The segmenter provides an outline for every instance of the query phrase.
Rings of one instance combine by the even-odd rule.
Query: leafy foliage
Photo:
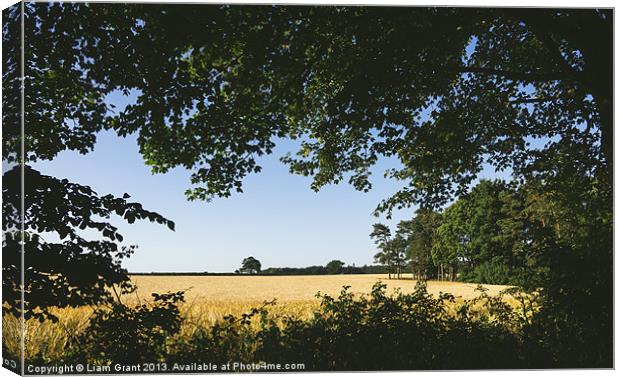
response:
[[[545,340],[549,347],[544,355],[565,366],[588,365],[610,365],[612,343],[612,249],[612,191],[604,171],[596,174],[576,171],[569,174],[550,175],[542,182],[524,184],[516,189],[501,182],[483,181],[467,195],[460,198],[443,212],[435,234],[435,242],[420,251],[432,256],[434,265],[447,264],[459,269],[458,280],[499,284],[515,284],[531,292],[540,293],[540,310],[532,318],[529,336]],[[424,229],[417,229],[418,235],[408,232],[407,241],[416,248],[417,237],[425,236]],[[398,229],[413,229],[409,226],[419,218],[420,214],[413,220],[402,222]]]
[[[90,151],[100,129],[113,129],[121,136],[136,132],[141,153],[154,172],[164,172],[178,165],[193,170],[189,199],[207,199],[242,190],[242,177],[261,170],[256,157],[273,152],[275,138],[286,137],[300,140],[299,153],[282,158],[294,173],[313,176],[312,189],[347,179],[358,190],[370,189],[370,167],[382,156],[398,156],[404,168],[387,173],[407,185],[379,207],[380,211],[420,203],[431,206],[444,203],[465,192],[486,163],[499,170],[510,169],[518,180],[550,171],[545,161],[553,161],[564,148],[582,149],[611,163],[612,15],[609,10],[333,7],[118,4],[57,4],[27,3],[26,8],[26,126],[28,159],[50,159],[63,149]],[[138,92],[137,102],[113,113],[104,102],[111,91]],[[16,151],[16,138],[4,138],[9,151]],[[115,46],[114,51],[104,53],[101,46]],[[533,146],[535,139],[547,144]]]
[[[443,278],[436,270],[441,267],[450,267],[458,272],[452,277],[464,281],[494,284],[510,284],[535,289],[545,286],[556,275],[550,270],[559,269],[557,258],[561,258],[562,253],[553,254],[556,248],[564,247],[584,256],[585,249],[595,247],[604,248],[602,240],[609,239],[609,233],[605,239],[603,229],[609,226],[611,213],[605,202],[605,183],[593,178],[580,180],[580,186],[586,190],[575,197],[576,189],[568,198],[561,192],[550,192],[529,183],[519,187],[499,181],[483,181],[474,187],[470,193],[461,197],[441,212],[420,209],[412,220],[402,221],[397,226],[396,235],[404,239],[408,261],[415,274],[422,278]],[[596,240],[583,236],[591,233],[595,226],[601,232]],[[591,218],[574,212],[570,208],[581,211],[589,208]],[[382,234],[390,234],[390,229],[382,225]],[[592,260],[600,260],[601,256],[591,255]],[[575,232],[582,235],[577,237]],[[591,251],[586,254],[599,252]]]
[[[556,360],[534,357],[548,355],[548,349],[530,336],[532,315],[537,312],[535,296],[523,295],[514,288],[497,297],[488,296],[482,288],[477,299],[457,303],[452,295],[446,294],[435,297],[427,293],[425,284],[419,283],[414,292],[386,295],[386,285],[377,282],[368,296],[354,296],[345,285],[338,298],[322,294],[320,306],[309,319],[272,315],[268,309],[275,302],[268,302],[240,316],[228,316],[210,328],[194,328],[190,337],[177,335],[179,319],[176,307],[182,295],[167,295],[150,307],[144,305],[133,308],[118,305],[98,312],[75,348],[79,350],[76,361],[94,363],[133,363],[143,361],[175,363],[209,363],[222,364],[232,360],[244,363],[303,363],[306,370],[334,370],[355,371],[366,370],[523,368],[556,366]],[[523,304],[514,308],[506,304],[504,295],[519,298]],[[123,344],[119,349],[115,336],[122,336]]]
[[[20,184],[22,177],[21,166],[17,165],[3,175],[3,304],[3,311],[19,316],[21,312],[21,243],[23,238],[25,267],[24,272],[24,318],[55,319],[54,315],[48,310],[52,307],[72,307],[106,302],[112,299],[110,288],[118,285],[122,293],[132,289],[126,270],[121,265],[121,260],[130,256],[135,251],[136,245],[122,246],[123,237],[115,226],[105,220],[115,214],[129,223],[139,220],[146,220],[165,225],[174,231],[174,223],[158,214],[144,209],[140,204],[127,201],[129,194],[119,198],[109,195],[100,196],[89,187],[44,175],[27,165],[24,167],[23,178],[27,183],[22,193]],[[24,203],[23,237],[22,235],[21,208],[22,198]]]
[[[69,349],[67,358],[77,362],[87,362],[97,365],[107,365],[112,362],[130,365],[135,363],[156,362],[164,361],[167,355],[166,340],[179,332],[182,319],[177,305],[185,300],[183,292],[176,292],[163,294],[153,294],[154,300],[154,305],[142,304],[134,307],[130,307],[118,301],[113,303],[110,308],[100,308],[96,310],[90,320],[89,325],[73,345],[73,349]]]
[[[524,246],[528,241],[526,216],[522,213],[525,209],[527,193],[525,188],[515,190],[501,181],[483,181],[472,189],[471,193],[463,197],[446,209],[441,225],[437,229],[437,242],[432,248],[434,259],[454,266],[460,270],[466,280],[497,284],[518,284],[520,279],[519,275],[529,266],[523,252]]]
[[[416,212],[416,216],[411,220],[407,221],[401,221],[398,225],[397,233],[398,231],[406,241],[406,253],[413,273],[415,277],[425,279],[435,276],[435,265],[432,258],[431,250],[433,246],[437,241],[437,229],[441,223],[441,214],[437,212],[428,210],[421,209]]]

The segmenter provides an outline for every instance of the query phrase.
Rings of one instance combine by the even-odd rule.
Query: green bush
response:
[[[256,309],[241,317],[230,317],[212,328],[199,331],[190,339],[179,340],[169,360],[176,362],[221,362],[229,360],[258,363],[262,361],[270,363],[304,363],[306,370],[373,370],[507,368],[521,366],[518,351],[521,342],[514,329],[524,324],[506,313],[512,313],[512,309],[499,301],[490,301],[483,297],[487,306],[471,300],[457,306],[452,295],[443,294],[436,299],[427,292],[425,284],[419,283],[415,291],[409,294],[398,292],[387,296],[385,284],[377,283],[369,296],[355,297],[345,286],[338,298],[322,295],[321,304],[310,319],[306,320],[288,316],[274,317],[269,314],[268,306]],[[497,311],[492,318],[489,314],[490,309]],[[501,321],[494,320],[499,314],[503,315]],[[448,304],[457,310],[449,310]]]
[[[470,272],[463,276],[462,280],[472,282],[478,282],[482,284],[494,284],[503,285],[512,284],[514,281],[514,275],[509,265],[503,257],[494,257],[490,260],[483,263],[476,267]]]
[[[68,358],[73,360],[91,364],[104,365],[112,363],[118,363],[127,365],[136,363],[165,361],[168,353],[167,344],[168,339],[180,330],[182,319],[177,304],[185,299],[183,292],[162,294],[153,294],[154,300],[154,305],[143,304],[134,307],[130,307],[119,302],[115,303],[109,308],[103,308],[95,311],[86,330],[75,341],[72,348],[68,350]]]

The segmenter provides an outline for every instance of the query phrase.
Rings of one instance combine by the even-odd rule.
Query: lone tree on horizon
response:
[[[260,273],[261,269],[261,265],[260,261],[251,256],[246,258],[242,261],[242,267],[238,270],[237,271],[238,273],[247,274],[256,274]]]
[[[325,267],[327,272],[327,274],[340,274],[343,272],[343,268],[345,265],[345,263],[339,260],[333,260],[328,263],[327,263]]]

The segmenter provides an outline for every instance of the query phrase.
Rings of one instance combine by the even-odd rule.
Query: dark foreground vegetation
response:
[[[154,305],[129,307],[122,304],[116,304],[96,312],[86,330],[71,340],[63,360],[48,360],[43,353],[39,359],[27,361],[36,365],[71,363],[98,365],[149,363],[167,363],[166,368],[172,368],[174,364],[211,363],[221,365],[231,361],[246,363],[303,363],[306,370],[358,370],[540,368],[591,366],[605,366],[604,361],[608,356],[600,353],[600,349],[588,348],[579,334],[553,334],[540,325],[543,319],[536,296],[527,295],[515,288],[494,297],[489,297],[481,286],[479,298],[457,303],[452,295],[445,293],[436,298],[427,293],[425,284],[419,282],[414,292],[386,295],[385,285],[377,283],[368,296],[356,297],[344,287],[339,297],[321,296],[321,305],[309,319],[272,315],[269,310],[272,302],[238,317],[230,316],[209,328],[196,328],[190,337],[177,336],[183,321],[177,306],[183,299],[182,292],[154,296]],[[560,343],[571,340],[573,353],[566,353],[567,348]],[[505,299],[510,297],[515,304],[512,308]]]

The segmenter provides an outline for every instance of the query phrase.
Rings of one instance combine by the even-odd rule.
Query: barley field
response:
[[[302,317],[309,316],[320,300],[316,297],[317,293],[337,296],[344,286],[350,286],[349,290],[357,295],[370,293],[372,286],[378,281],[385,283],[389,293],[399,289],[404,292],[412,292],[417,282],[405,274],[400,280],[388,279],[386,275],[361,274],[357,275],[262,276],[131,276],[139,289],[131,296],[127,298],[127,303],[143,302],[150,299],[153,292],[185,291],[186,302],[181,307],[190,321],[201,323],[211,323],[227,314],[240,314],[254,307],[262,305],[266,301],[277,300],[271,311],[295,315]],[[452,294],[458,299],[471,299],[477,296],[476,284],[444,281],[430,281],[427,287],[430,294],[437,295],[442,292]],[[490,295],[495,295],[508,286],[492,285],[484,285]]]
[[[138,286],[136,292],[121,298],[128,305],[151,302],[153,293],[185,291],[185,303],[179,305],[185,321],[179,336],[190,336],[198,328],[208,326],[229,314],[239,315],[254,307],[261,306],[265,301],[276,300],[269,310],[273,313],[294,315],[300,317],[308,317],[320,302],[317,293],[337,296],[344,285],[351,286],[350,291],[357,295],[370,293],[372,285],[378,281],[385,282],[389,293],[399,289],[405,293],[412,292],[417,282],[409,275],[400,280],[388,280],[386,275],[365,275],[280,276],[132,276],[132,280]],[[44,354],[52,360],[61,356],[70,338],[79,334],[87,327],[89,318],[95,308],[89,307],[61,309],[55,311],[60,320],[56,323],[49,322],[27,321],[25,331],[25,355],[27,359],[31,356]],[[453,294],[459,300],[475,298],[480,293],[476,291],[477,284],[441,281],[429,281],[427,287],[429,293],[436,295],[441,292]],[[10,352],[19,352],[19,322],[15,317],[3,316],[4,344]],[[507,287],[496,285],[484,285],[489,295],[495,295]]]
[[[137,295],[142,298],[149,298],[151,293],[156,292],[186,290],[186,301],[212,302],[213,301],[252,302],[275,299],[279,301],[294,302],[316,300],[315,296],[317,292],[325,293],[333,296],[338,294],[345,285],[351,286],[350,291],[356,294],[366,294],[370,292],[372,285],[378,281],[384,282],[390,292],[398,288],[405,292],[412,292],[417,282],[405,273],[400,280],[393,279],[388,280],[387,275],[359,274],[361,275],[323,275],[291,276],[251,276],[247,275],[227,276],[131,276],[138,287]],[[434,294],[441,292],[447,292],[466,299],[475,297],[477,284],[445,281],[429,281],[428,286],[429,293]],[[508,286],[494,285],[482,285],[489,290],[489,294],[496,294]]]

